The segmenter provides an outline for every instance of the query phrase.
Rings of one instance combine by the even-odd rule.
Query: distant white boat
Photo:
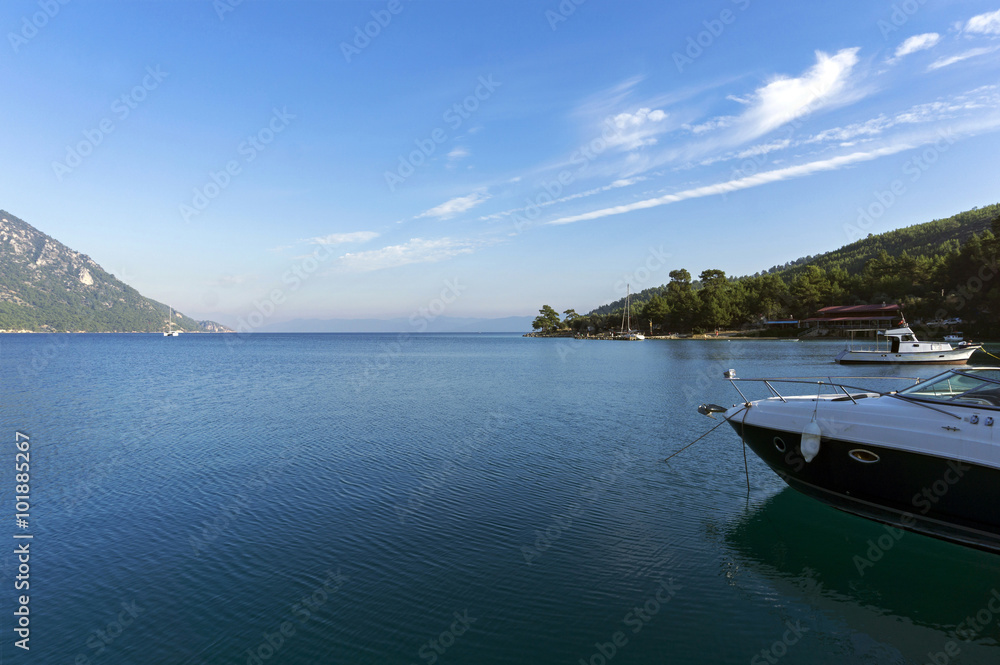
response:
[[[163,336],[174,337],[178,337],[181,331],[177,330],[173,330],[172,312],[172,308],[168,308],[169,312],[167,323],[167,330],[163,332]]]
[[[836,363],[845,364],[874,363],[885,364],[965,364],[982,345],[961,344],[957,348],[948,343],[919,341],[909,327],[901,327],[884,331],[878,331],[878,335],[886,340],[885,344],[878,343],[875,348],[855,348],[853,343],[838,354],[835,359]]]
[[[640,332],[631,329],[630,320],[630,285],[627,285],[627,291],[621,329],[619,332],[612,335],[612,339],[630,341],[636,341],[645,339],[644,335]]]
[[[945,336],[943,341],[951,343],[959,343],[964,341],[964,334],[961,332],[954,332],[950,334]]]

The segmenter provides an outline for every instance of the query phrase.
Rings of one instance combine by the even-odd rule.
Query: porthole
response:
[[[870,451],[862,449],[854,449],[849,452],[850,456],[857,461],[864,463],[874,463],[879,461],[880,457],[876,454]]]
[[[786,445],[784,441],[779,437],[775,437],[773,440],[775,447],[778,451],[782,453],[786,452]]]

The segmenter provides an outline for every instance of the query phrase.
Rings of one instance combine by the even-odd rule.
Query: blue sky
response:
[[[0,206],[91,258],[138,289],[193,316],[233,324],[257,310],[265,324],[297,318],[404,318],[432,305],[441,315],[496,317],[534,314],[542,304],[584,312],[623,295],[626,281],[636,290],[667,282],[669,270],[719,268],[737,276],[838,247],[859,237],[945,216],[1000,200],[996,157],[1000,149],[1000,3],[969,1],[794,3],[765,0],[682,2],[388,0],[372,2],[285,0],[179,0],[163,1],[14,0],[0,6],[3,130],[0,134]]]

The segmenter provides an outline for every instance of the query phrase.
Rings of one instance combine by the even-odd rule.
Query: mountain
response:
[[[89,257],[73,250],[6,211],[0,210],[0,331],[80,332],[153,332],[165,330],[170,309],[167,305],[150,299],[108,273]],[[219,324],[207,322],[207,326],[175,311],[172,323],[173,329],[192,332],[229,330]]]
[[[490,319],[480,318],[466,318],[440,316],[429,318],[357,319],[297,319],[268,325],[260,328],[260,332],[297,332],[320,333],[370,332],[381,333],[407,332],[412,333],[426,332],[433,333],[468,332],[526,332],[531,330],[532,317],[510,317]]]

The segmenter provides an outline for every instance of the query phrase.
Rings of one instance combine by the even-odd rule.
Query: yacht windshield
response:
[[[1000,369],[969,369],[951,371],[900,391],[898,394],[910,397],[957,404],[1000,407]]]

